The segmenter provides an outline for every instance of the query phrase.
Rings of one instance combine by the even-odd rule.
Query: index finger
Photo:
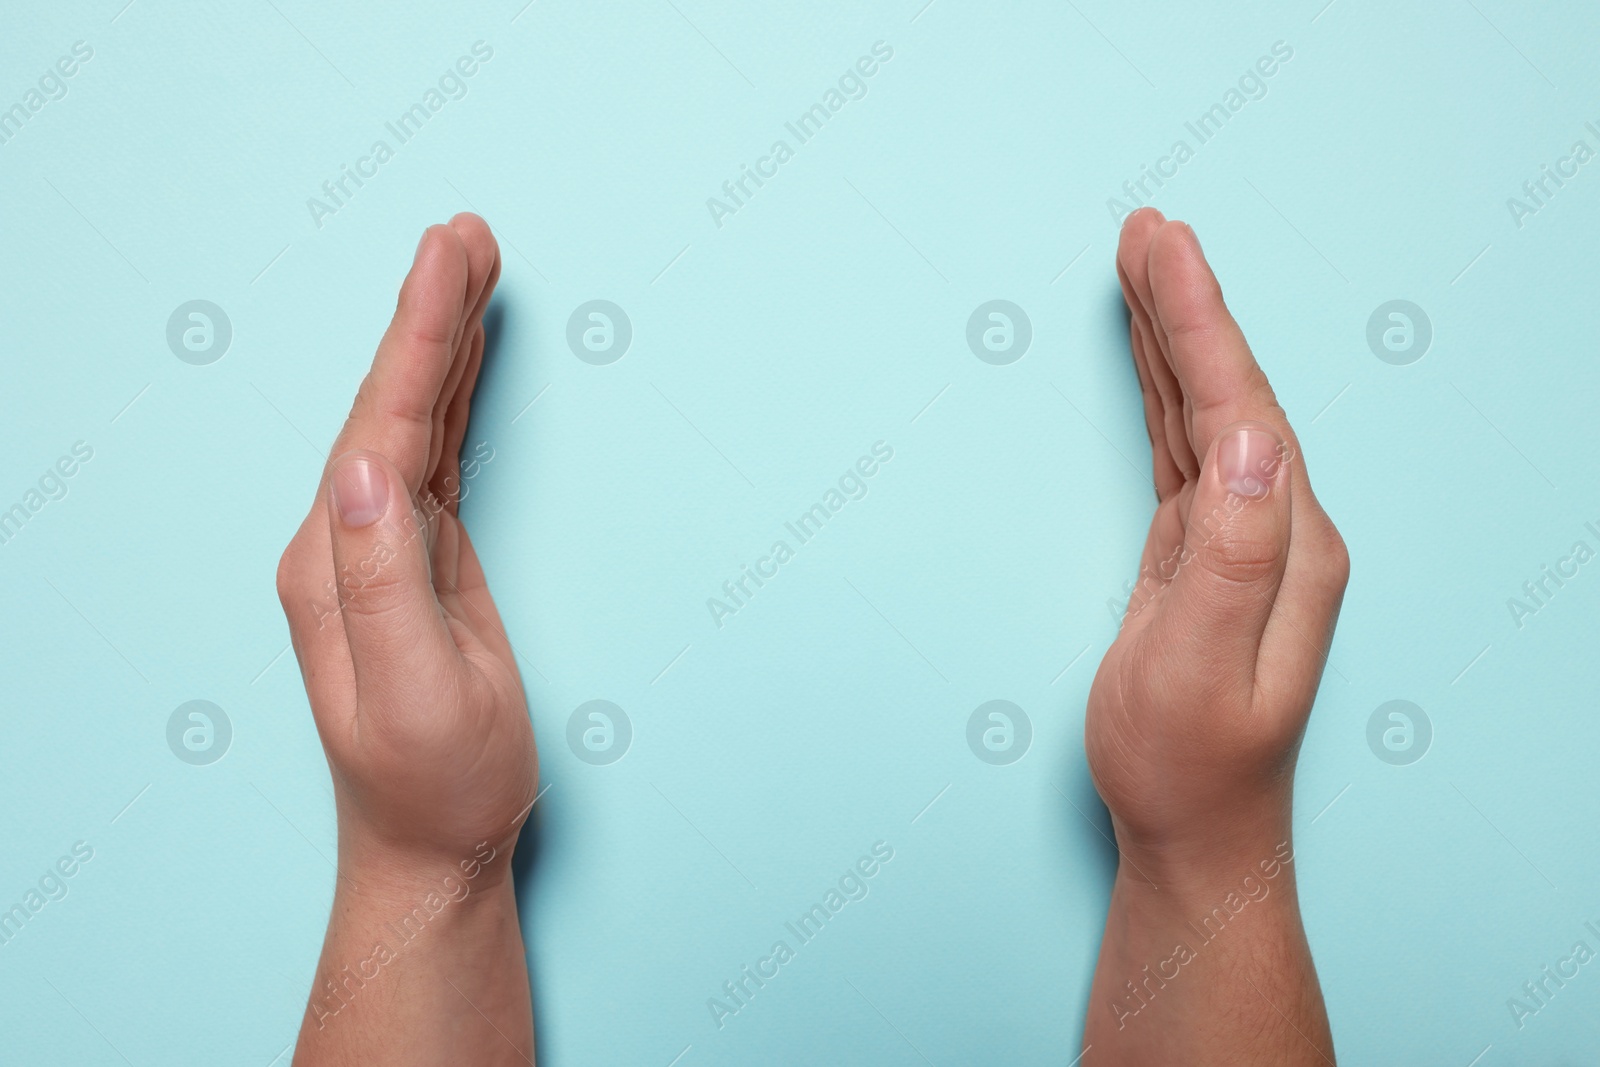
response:
[[[330,456],[330,460],[357,448],[375,452],[389,459],[399,471],[411,493],[415,496],[427,474],[435,425],[434,412],[454,361],[464,318],[469,271],[467,251],[459,234],[450,225],[430,225],[419,242],[411,270],[402,285],[394,317],[385,334]]]

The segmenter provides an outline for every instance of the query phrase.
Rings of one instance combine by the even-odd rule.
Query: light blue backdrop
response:
[[[1600,925],[1595,628],[1600,562],[1581,567],[1517,626],[1507,602],[1581,540],[1599,550],[1596,253],[1600,164],[1571,161],[1574,141],[1600,148],[1595,10],[1497,0],[1206,4],[1075,2],[738,5],[689,0],[409,5],[110,1],[6,7],[1,43],[0,166],[0,510],[21,503],[26,522],[0,546],[6,771],[0,778],[0,907],[41,902],[0,951],[4,1063],[271,1064],[289,1061],[331,896],[335,834],[329,782],[272,586],[276,557],[300,520],[422,226],[470,207],[493,223],[505,253],[494,344],[469,439],[492,450],[465,508],[522,661],[548,789],[536,807],[520,888],[545,1064],[1066,1064],[1075,1054],[1113,859],[1081,752],[1082,706],[1152,507],[1146,440],[1111,266],[1116,230],[1107,202],[1185,139],[1193,154],[1153,197],[1195,226],[1302,439],[1319,493],[1353,547],[1354,577],[1297,778],[1297,860],[1305,913],[1344,1063],[1538,1066],[1591,1061],[1600,1030],[1600,963],[1583,968],[1518,1027],[1507,1001]],[[717,1028],[706,1004],[879,840],[895,857],[741,1012]],[[705,605],[879,440],[894,459],[720,629]],[[569,715],[591,698],[615,701],[632,722],[631,749],[609,766],[581,762],[566,741]],[[968,750],[967,717],[992,698],[1019,704],[1034,728],[1024,759],[994,767]],[[991,298],[1019,304],[1034,330],[1023,359],[991,366],[967,348],[967,317]],[[567,348],[567,317],[593,298],[623,307],[634,335],[621,361],[593,366]],[[1390,299],[1419,305],[1434,334],[1421,360],[1395,366],[1368,347],[1367,319]],[[1368,718],[1397,698],[1420,706],[1433,730],[1424,759],[1397,766],[1368,747]],[[197,766],[168,744],[168,718],[188,700],[213,701],[232,725],[223,758]],[[214,363],[175,357],[168,316],[197,298],[219,306],[233,336]],[[805,144],[786,129],[879,42],[893,53]],[[491,53],[404,144],[387,128],[478,42]],[[1205,144],[1187,129],[1281,41],[1288,58]],[[783,139],[793,156],[720,221],[706,202]],[[333,201],[320,190],[347,166],[370,175]],[[1528,198],[1544,166],[1577,174]],[[362,164],[380,138],[393,158]]]

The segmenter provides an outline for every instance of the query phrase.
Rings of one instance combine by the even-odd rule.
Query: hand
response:
[[[533,1018],[510,864],[516,836],[536,797],[537,763],[531,726],[516,663],[459,511],[460,455],[485,344],[482,318],[501,269],[497,243],[481,218],[464,214],[424,232],[393,317],[334,449],[311,509],[280,561],[277,584],[333,779],[339,830],[339,882],[294,1061],[299,1065],[463,1062],[533,1064]]]
[[[276,581],[333,779],[338,814],[342,874],[358,880],[382,868],[452,867],[486,841],[504,857],[490,873],[508,875],[511,847],[537,791],[537,764],[531,726],[515,660],[467,531],[458,517],[460,455],[485,342],[482,319],[501,267],[497,244],[483,220],[465,213],[424,233],[394,315],[334,448],[308,515],[283,554]]]
[[[1118,250],[1118,272],[1131,318],[1130,333],[1152,447],[1158,501],[1127,616],[1093,683],[1087,708],[1086,747],[1091,774],[1115,824],[1119,847],[1154,866],[1178,854],[1272,848],[1287,830],[1295,757],[1315,696],[1348,575],[1348,558],[1342,540],[1312,492],[1297,439],[1221,294],[1192,229],[1146,208],[1127,219]]]
[[[1120,855],[1083,1038],[1099,1064],[1182,1063],[1190,1067],[1333,1064],[1331,1032],[1299,911],[1290,820],[1294,763],[1325,661],[1349,568],[1344,544],[1312,493],[1296,438],[1231,314],[1191,228],[1147,208],[1128,217],[1121,235],[1117,266],[1129,312],[1132,351],[1143,391],[1158,500],[1127,615],[1090,688],[1085,745],[1091,774],[1113,820]]]

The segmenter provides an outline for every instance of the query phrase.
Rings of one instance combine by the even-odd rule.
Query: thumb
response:
[[[1241,671],[1253,678],[1257,654],[1285,571],[1291,531],[1290,456],[1280,436],[1262,422],[1240,422],[1221,430],[1205,460],[1189,509],[1180,566],[1167,591],[1162,621],[1178,647],[1193,649],[1203,660],[1194,667]]]
[[[341,611],[359,691],[365,692],[416,675],[419,654],[452,645],[433,586],[429,552],[428,515],[414,508],[404,478],[391,462],[375,453],[357,449],[337,457],[331,465],[328,482],[331,499],[328,509],[333,559]]]

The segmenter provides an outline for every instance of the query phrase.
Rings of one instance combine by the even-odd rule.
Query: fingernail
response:
[[[428,229],[424,229],[414,253],[414,260],[419,257],[427,239]]]
[[[389,494],[388,480],[381,466],[364,457],[352,456],[338,460],[331,477],[332,495],[341,520],[347,526],[354,528],[366,527],[376,521],[386,510]]]
[[[1224,485],[1231,493],[1252,498],[1265,497],[1276,478],[1282,455],[1282,444],[1276,435],[1264,429],[1246,426],[1231,431],[1218,444],[1218,459],[1219,473]]]
[[[1184,222],[1184,227],[1197,249],[1200,249],[1203,256],[1203,249],[1197,234],[1192,225]]]

